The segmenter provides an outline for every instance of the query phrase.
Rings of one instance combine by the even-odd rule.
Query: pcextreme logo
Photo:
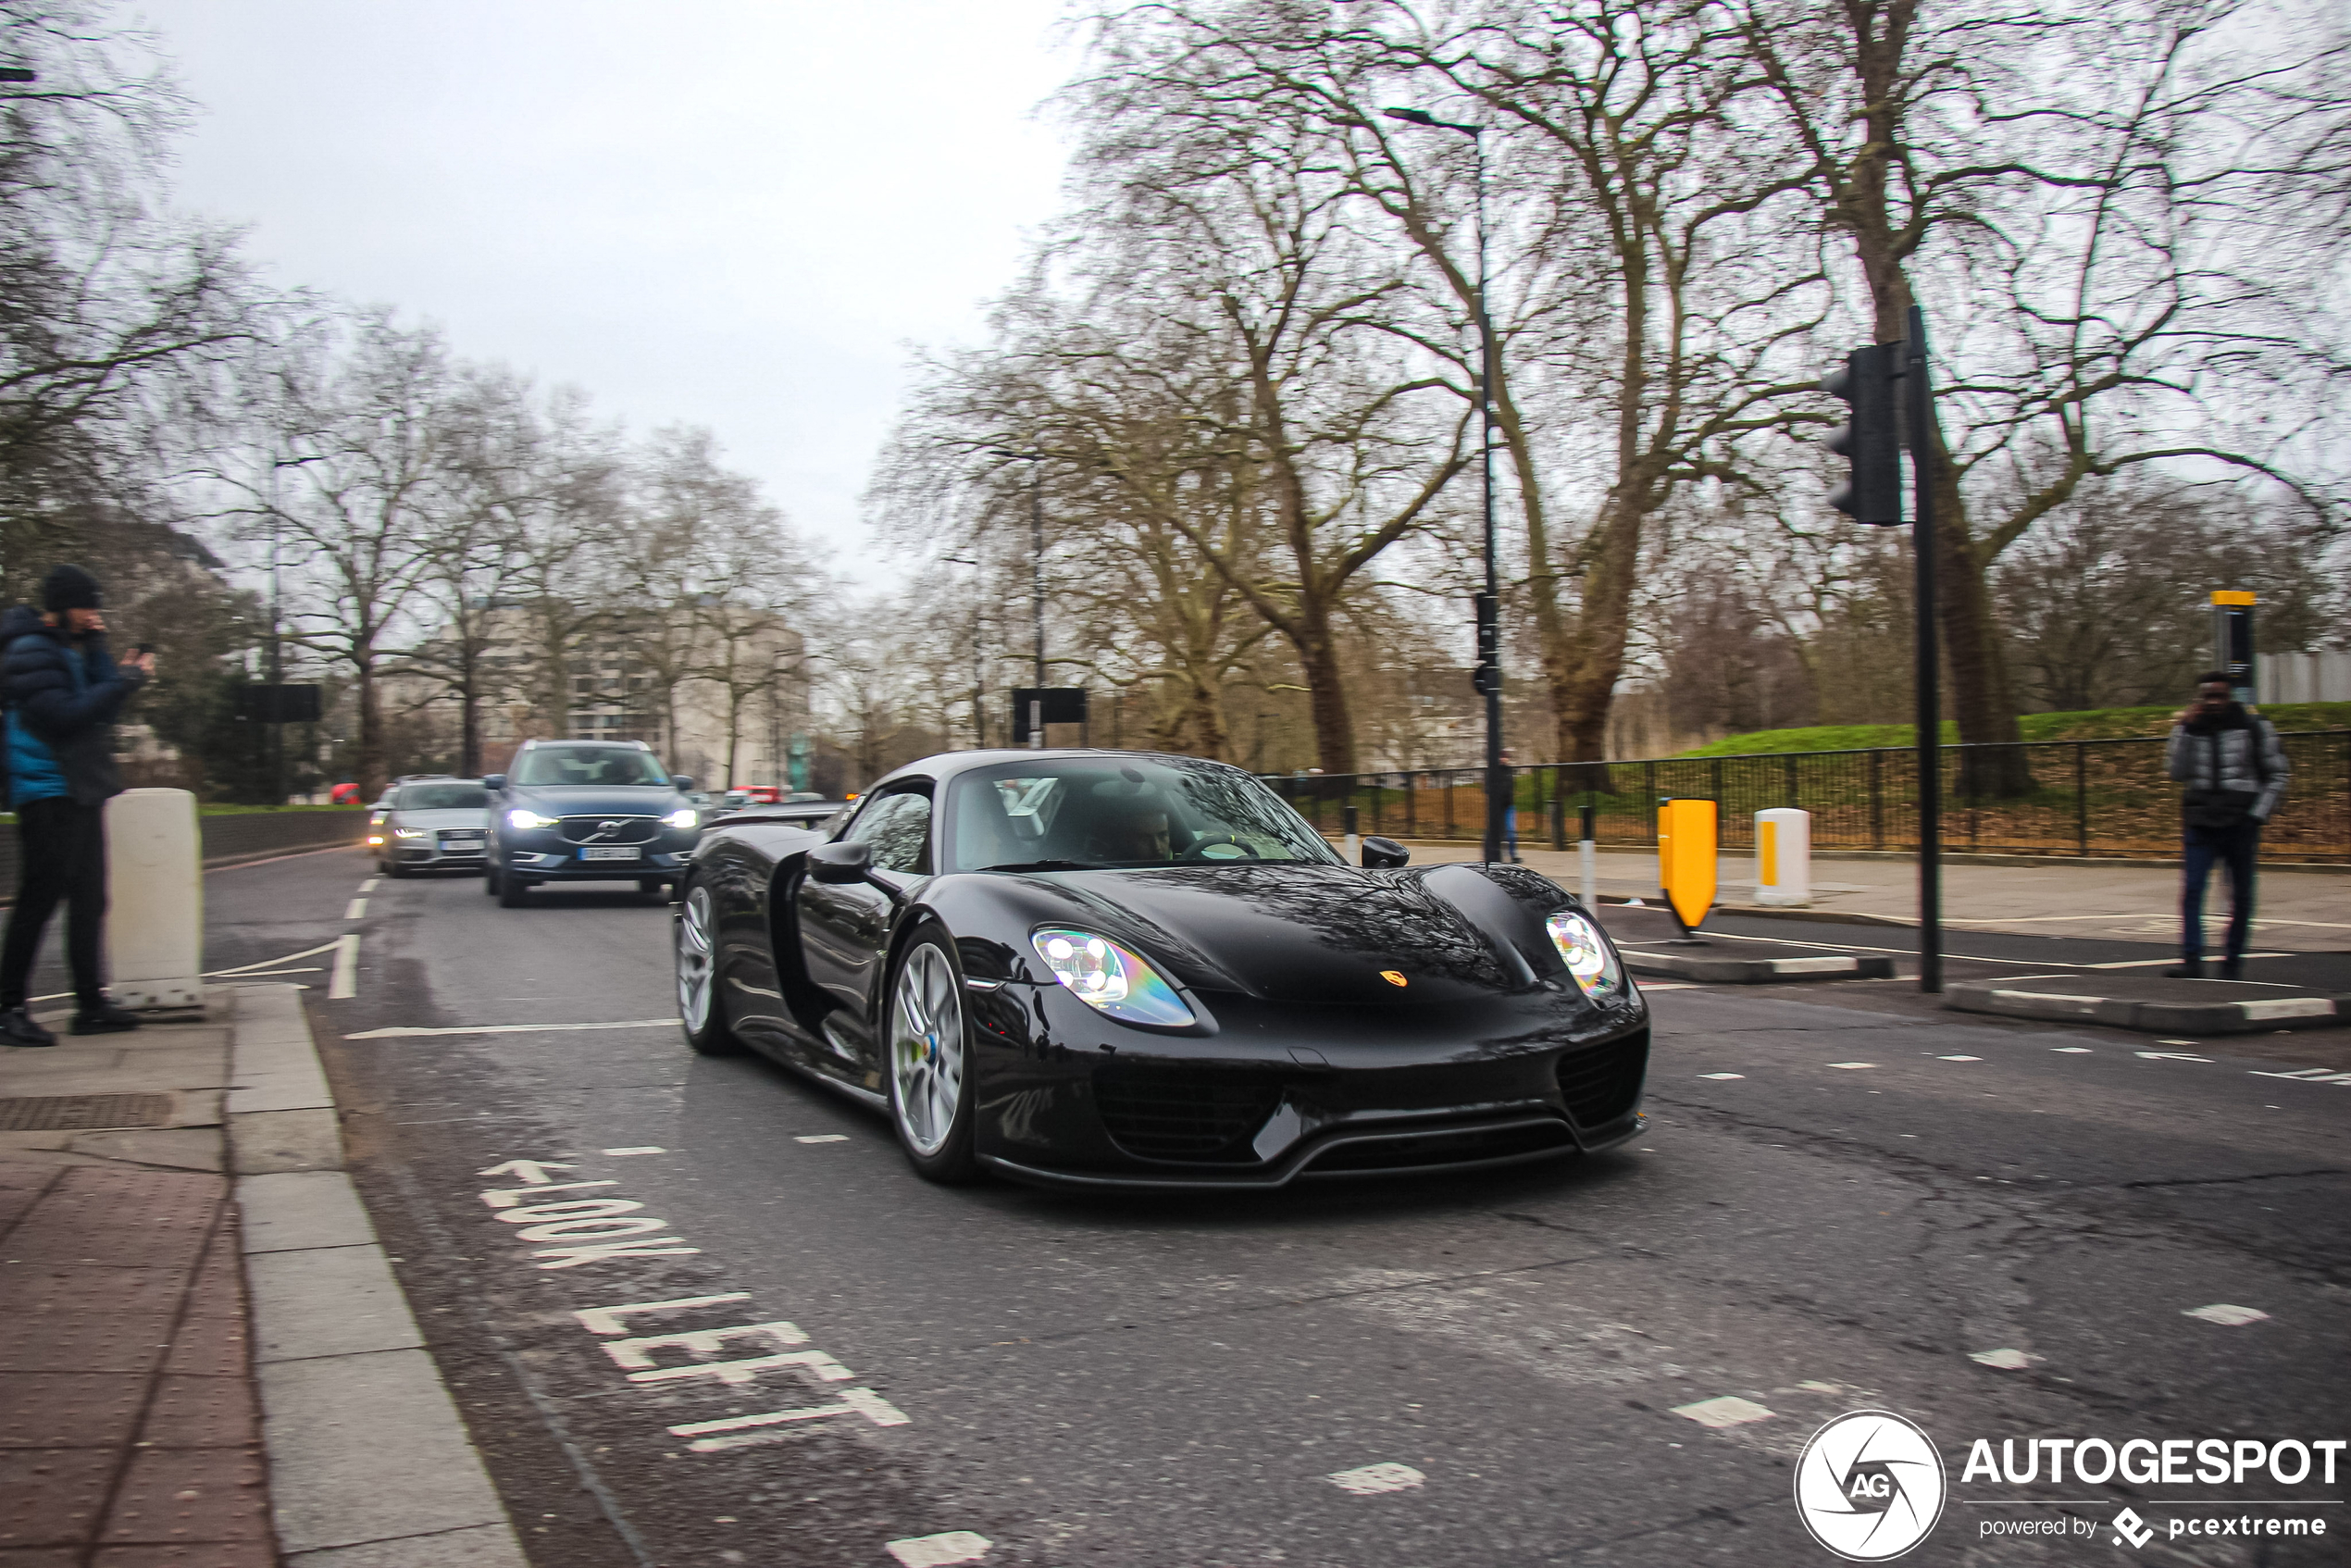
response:
[[[1854,1562],[1881,1562],[1906,1554],[1933,1530],[1944,1509],[1947,1482],[1941,1457],[1923,1430],[1902,1416],[1881,1411],[1860,1411],[1840,1416],[1822,1426],[1806,1444],[1796,1467],[1795,1497],[1800,1518],[1816,1541],[1839,1557]]]

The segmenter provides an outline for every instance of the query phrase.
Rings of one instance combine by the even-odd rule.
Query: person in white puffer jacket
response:
[[[2170,977],[2203,977],[2203,911],[2207,886],[2215,863],[2225,865],[2231,886],[2231,912],[2219,977],[2240,979],[2255,907],[2256,865],[2261,828],[2278,810],[2289,781],[2290,765],[2274,726],[2236,702],[2228,676],[2218,671],[2200,677],[2196,703],[2176,714],[2166,753],[2169,778],[2183,783],[2183,877],[2182,904],[2182,964],[2164,972]]]

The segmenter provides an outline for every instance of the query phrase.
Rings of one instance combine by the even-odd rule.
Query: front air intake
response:
[[[1143,1159],[1192,1163],[1254,1163],[1258,1158],[1249,1143],[1280,1104],[1283,1089],[1279,1081],[1263,1077],[1219,1076],[1194,1071],[1107,1067],[1097,1070],[1093,1082],[1096,1107],[1110,1136],[1125,1151]]]
[[[1558,1063],[1559,1084],[1569,1113],[1580,1127],[1590,1131],[1620,1119],[1633,1111],[1640,1097],[1649,1051],[1649,1031],[1645,1027],[1634,1035],[1598,1046],[1562,1054]]]

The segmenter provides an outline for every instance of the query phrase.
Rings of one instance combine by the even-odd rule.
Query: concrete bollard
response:
[[[1797,808],[1771,808],[1755,815],[1756,902],[1766,906],[1804,906],[1810,903],[1810,813]]]
[[[194,795],[181,789],[132,789],[108,801],[105,809],[109,907],[104,932],[110,992],[118,1005],[137,1009],[200,1007],[203,1003],[202,955],[203,931],[201,836]]]

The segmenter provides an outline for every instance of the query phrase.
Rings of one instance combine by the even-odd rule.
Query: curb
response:
[[[1829,955],[1768,959],[1747,959],[1674,955],[1640,952],[1620,947],[1619,952],[1635,974],[1665,976],[1710,984],[1760,984],[1857,978],[1892,978],[1895,973],[1893,957],[1881,955]]]
[[[2088,1021],[2142,1032],[2192,1036],[2234,1034],[2268,1030],[2332,1027],[2351,1014],[2343,999],[2317,996],[2198,1002],[2150,1002],[2081,994],[2028,991],[1981,984],[1957,984],[1947,988],[1944,1005],[1947,1009],[2067,1022]]]
[[[254,1333],[253,1350],[276,1532],[287,1568],[529,1568],[511,1524],[442,1378],[344,1166],[337,1114],[295,986],[276,984],[235,988],[230,1045],[231,1084],[224,1109]]]

